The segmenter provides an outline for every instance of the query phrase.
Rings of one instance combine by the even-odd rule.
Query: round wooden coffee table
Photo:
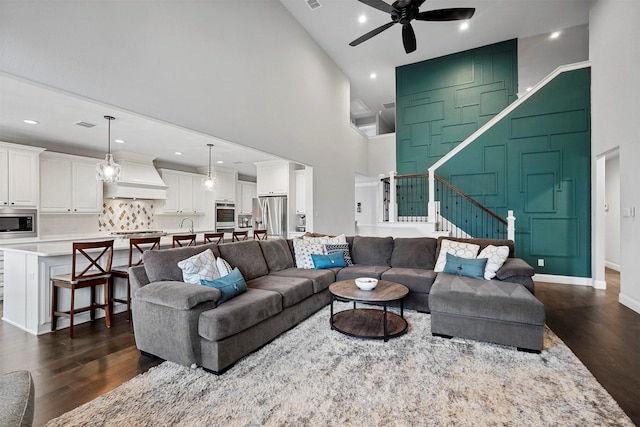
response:
[[[331,328],[350,336],[373,339],[384,339],[385,343],[388,339],[402,335],[407,331],[408,325],[403,316],[403,299],[408,293],[408,288],[403,285],[389,281],[379,280],[375,289],[368,291],[362,290],[357,287],[353,279],[336,282],[330,285],[329,290],[332,296],[330,322]],[[353,302],[353,309],[341,311],[334,314],[334,300]],[[400,302],[400,315],[387,310],[388,303]],[[384,309],[362,308],[357,308],[355,303],[362,303],[372,305],[382,305]]]

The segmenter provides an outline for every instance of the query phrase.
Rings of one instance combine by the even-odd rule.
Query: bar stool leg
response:
[[[109,299],[110,292],[110,288],[109,284],[110,280],[109,278],[105,283],[104,286],[104,294],[105,308],[104,306],[106,323],[107,328],[110,328],[111,324],[110,318],[111,310],[110,308],[111,306]]]
[[[90,311],[90,317],[91,321],[95,321],[95,307],[94,309],[96,303],[95,288],[93,285],[91,288],[90,286],[90,303],[92,308]]]
[[[70,339],[74,339],[74,322],[75,300],[75,288],[73,285],[70,290],[71,290],[70,311],[70,326],[69,331],[70,335]]]
[[[56,316],[58,296],[58,287],[53,284],[52,282],[52,308],[51,315],[52,313],[51,324],[51,330],[53,333],[56,329],[57,325],[57,316]]]
[[[131,302],[131,294],[130,281],[128,275],[127,277],[127,306],[128,318],[128,322],[131,323],[132,321]]]

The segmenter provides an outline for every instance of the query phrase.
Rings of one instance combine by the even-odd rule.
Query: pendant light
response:
[[[105,157],[105,160],[101,162],[96,165],[96,178],[98,181],[109,182],[116,182],[120,180],[120,175],[121,169],[119,165],[113,160],[113,157],[110,151],[110,144],[111,140],[110,135],[110,125],[112,120],[115,120],[115,117],[107,115],[103,117],[108,121],[108,151]]]
[[[209,148],[209,160],[208,171],[207,176],[203,178],[201,182],[202,188],[206,191],[214,191],[215,187],[215,180],[212,174],[211,163],[211,155],[212,147],[215,145],[211,144],[206,144]]]

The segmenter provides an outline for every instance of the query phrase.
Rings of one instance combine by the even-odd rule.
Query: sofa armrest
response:
[[[135,298],[145,302],[167,307],[180,310],[188,310],[204,302],[216,302],[221,298],[221,294],[218,289],[206,286],[181,282],[171,281],[162,281],[160,282],[154,282],[140,288],[134,294]]]
[[[138,266],[129,267],[128,271],[129,275],[129,281],[131,289],[131,294],[135,294],[136,291],[142,287],[149,284],[150,282],[145,269],[143,265]]]
[[[500,269],[496,273],[496,277],[500,280],[504,280],[516,276],[521,276],[532,277],[535,273],[534,269],[528,263],[523,260],[519,258],[508,258]]]

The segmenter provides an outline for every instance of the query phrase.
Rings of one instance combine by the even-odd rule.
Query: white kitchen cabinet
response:
[[[214,172],[216,183],[216,187],[215,192],[216,194],[215,199],[218,201],[231,202],[235,202],[236,198],[236,173],[217,169]]]
[[[38,179],[39,175],[38,158],[43,149],[31,147],[21,146],[14,144],[0,143],[0,207],[37,207],[38,201]]]
[[[160,171],[164,182],[168,187],[166,193],[166,197],[161,206],[161,213],[167,214],[200,215],[205,213],[205,196],[204,191],[201,187],[201,181],[204,176],[185,172],[162,169]]]
[[[256,188],[256,184],[251,182],[247,182],[239,181],[238,190],[239,188],[239,194],[240,204],[237,208],[237,212],[242,215],[243,214],[252,214],[253,208],[253,199],[257,197]]]
[[[257,179],[257,196],[282,195],[288,195],[290,186],[290,166],[288,162],[284,161],[271,161],[265,162],[256,163]]]
[[[295,170],[295,177],[296,178],[295,185],[295,198],[296,214],[306,214],[306,170]]]
[[[96,165],[101,159],[85,158],[54,153],[46,153],[41,156],[40,163],[40,212],[45,213],[101,213],[103,200],[103,187],[102,182],[96,180]]]

